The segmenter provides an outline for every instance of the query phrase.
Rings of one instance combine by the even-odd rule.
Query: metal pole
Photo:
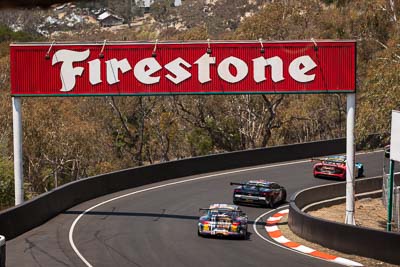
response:
[[[12,97],[13,113],[13,131],[14,153],[14,170],[15,192],[15,205],[18,205],[24,202],[23,178],[23,168],[22,145],[22,122],[21,97]]]
[[[387,212],[388,216],[387,221],[387,231],[391,232],[392,218],[393,209],[392,207],[393,201],[393,197],[394,177],[394,167],[395,163],[394,160],[390,160],[389,180],[388,185],[388,189],[387,187],[388,193],[388,200],[387,207],[388,205]]]
[[[347,94],[347,117],[346,140],[346,212],[345,223],[348,224],[355,225],[354,210],[355,205],[354,202],[354,170],[355,164],[354,160],[355,156],[354,134],[355,116],[355,112],[356,100],[355,93]]]

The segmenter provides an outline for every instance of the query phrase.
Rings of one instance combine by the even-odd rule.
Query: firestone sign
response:
[[[174,94],[275,93],[350,93],[355,92],[355,53],[355,42],[349,41],[336,42],[324,41],[318,43],[297,41],[293,42],[266,42],[261,44],[256,42],[178,43],[122,43],[92,44],[11,44],[11,64],[12,96],[57,96],[90,95],[141,95]]]

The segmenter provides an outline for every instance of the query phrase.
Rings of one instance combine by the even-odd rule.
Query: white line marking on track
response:
[[[219,173],[203,176],[198,177],[180,181],[173,182],[144,189],[125,194],[102,202],[87,209],[80,214],[73,222],[69,231],[69,241],[72,248],[80,259],[89,267],[93,267],[92,266],[79,251],[74,242],[73,237],[73,233],[76,226],[79,220],[86,214],[92,210],[98,207],[108,203],[122,198],[141,193],[149,191],[156,189],[184,183],[216,177],[225,175],[238,173],[255,170],[284,166],[297,164],[309,162],[309,160],[302,160],[298,161],[276,164],[256,167],[254,167],[238,170]]]
[[[73,237],[73,233],[76,226],[79,220],[86,214],[92,210],[98,207],[108,203],[122,198],[141,193],[157,189],[184,183],[216,177],[225,175],[238,173],[256,170],[265,169],[283,166],[292,165],[303,163],[310,162],[310,158],[306,160],[294,161],[276,164],[254,167],[237,170],[218,173],[198,177],[180,181],[173,182],[144,189],[125,194],[117,197],[115,197],[97,204],[87,209],[80,214],[73,222],[70,228],[69,233],[69,241],[72,248],[77,255],[82,261],[85,265],[89,267],[93,267],[79,251],[74,242]],[[274,245],[279,246],[290,251],[294,251],[269,240],[259,234],[255,227],[256,223],[253,226],[258,236]],[[372,153],[381,152],[382,150],[377,151],[356,153],[356,155],[368,154]],[[263,216],[269,213],[269,211],[257,218],[259,220]],[[299,252],[298,253],[305,255],[307,255]]]

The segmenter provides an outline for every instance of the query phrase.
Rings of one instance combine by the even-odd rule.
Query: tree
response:
[[[39,25],[43,23],[43,17],[45,17],[46,11],[41,9],[16,9],[14,10],[0,9],[0,24],[4,25],[8,27],[12,27],[18,31],[16,32],[24,33],[25,35],[30,34],[30,40],[34,39],[32,38],[39,39],[40,35],[37,30]],[[29,41],[27,40],[20,40],[23,41]]]
[[[174,6],[174,0],[158,0],[153,3],[150,8],[151,12],[151,13],[156,21],[162,25],[163,27],[167,28],[170,26],[176,26],[174,25],[177,21],[176,14],[176,9]]]
[[[307,0],[300,1],[290,1],[289,3],[279,2],[272,2],[265,4],[263,8],[255,15],[244,20],[240,25],[236,33],[236,37],[239,39],[245,39],[256,40],[260,38],[267,40],[281,40],[300,39],[319,38],[318,30],[316,30],[317,23],[315,23],[321,15],[322,9],[317,1]]]
[[[183,2],[181,6],[177,7],[178,16],[180,17],[185,24],[185,26],[189,29],[196,27],[201,27],[205,25],[205,22],[208,15],[207,16],[206,9],[206,0],[185,0],[185,2]]]
[[[365,81],[360,89],[361,95],[358,114],[357,127],[359,140],[363,140],[367,139],[368,135],[372,133],[379,133],[384,142],[389,142],[387,138],[390,132],[391,114],[391,110],[400,110],[400,77],[399,73],[400,65],[400,45],[399,28],[393,34],[392,38],[388,42],[384,50],[376,54],[374,58],[369,63],[367,69],[367,73]]]
[[[130,27],[131,27],[131,23],[133,18],[138,17],[142,17],[144,13],[144,9],[141,6],[142,1],[128,0],[108,0],[108,7],[115,13],[123,18],[128,25]]]
[[[14,205],[14,181],[13,164],[12,160],[11,160],[1,157],[0,160],[0,210],[3,209],[10,207]]]
[[[30,99],[26,98],[23,102],[24,156],[24,175],[29,186],[28,190],[33,194],[39,193],[50,190],[57,184],[59,185],[92,175],[99,170],[109,171],[103,163],[112,161],[109,145],[110,139],[99,123],[98,116],[104,112],[98,102],[102,99],[74,99],[70,98],[45,100],[46,99]]]
[[[210,38],[216,39],[227,32],[231,32],[237,29],[241,20],[245,15],[246,12],[253,11],[256,9],[256,5],[251,4],[246,0],[228,0],[210,1],[200,0],[202,1],[194,0],[187,0],[177,9],[178,17],[181,18],[185,26],[189,29],[196,27],[204,27],[206,28]]]

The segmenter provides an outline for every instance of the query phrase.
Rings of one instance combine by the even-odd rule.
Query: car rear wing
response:
[[[327,162],[331,163],[340,164],[346,163],[346,161],[344,160],[329,158],[312,158],[311,161]]]
[[[268,185],[260,184],[250,184],[251,186],[255,186],[261,188],[261,187],[264,188],[268,188],[269,190],[269,186]],[[244,186],[249,184],[247,183],[243,183],[231,182],[230,185],[235,185]]]
[[[237,185],[242,186],[246,185],[246,183],[232,182],[230,182],[230,185]]]
[[[208,208],[199,208],[199,212],[202,211],[208,211],[212,209]]]

